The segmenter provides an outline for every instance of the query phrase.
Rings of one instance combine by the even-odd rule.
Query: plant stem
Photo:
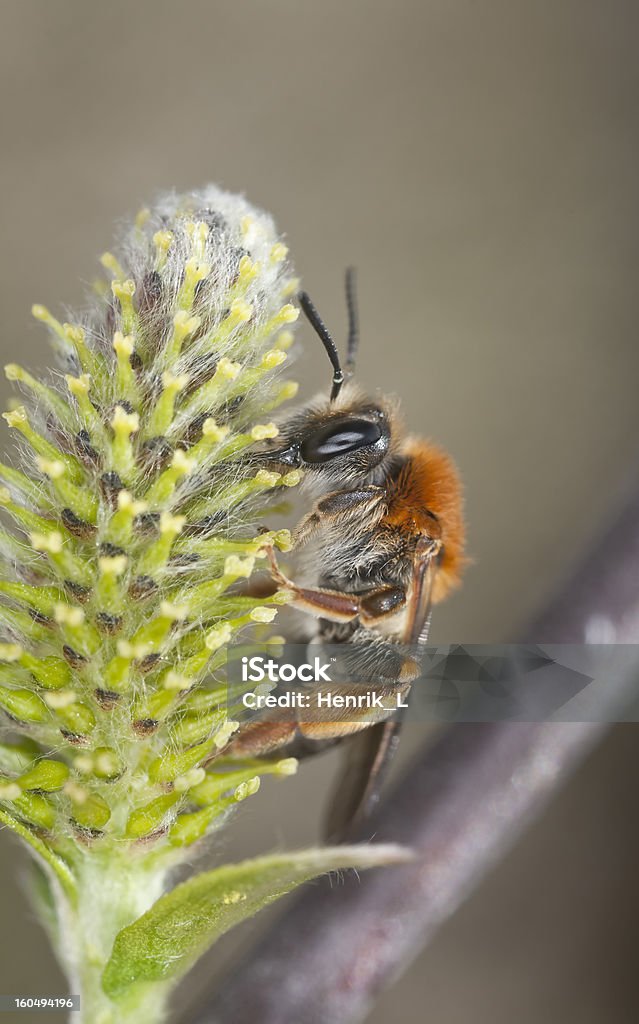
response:
[[[60,923],[60,955],[71,980],[71,992],[80,995],[81,1012],[72,1014],[72,1024],[159,1024],[165,1017],[166,987],[162,985],[140,986],[129,1001],[115,1003],[104,993],[101,982],[102,973],[109,958],[116,933],[146,911],[164,891],[166,867],[150,866],[144,857],[111,848],[102,852],[89,851],[77,865],[78,893],[77,905],[72,908],[67,900],[58,899],[58,915]]]

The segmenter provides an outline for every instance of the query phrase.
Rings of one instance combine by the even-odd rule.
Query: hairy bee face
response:
[[[329,404],[325,396],[296,411],[281,426],[276,445],[263,454],[271,463],[303,468],[311,486],[319,484],[332,486],[346,482],[371,482],[372,478],[381,474],[396,446],[395,432],[391,411],[382,403],[376,403],[362,396],[351,386],[346,386],[342,402]]]

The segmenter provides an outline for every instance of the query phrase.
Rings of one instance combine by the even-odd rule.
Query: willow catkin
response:
[[[48,327],[62,371],[46,383],[12,363],[5,370],[27,399],[4,417],[22,441],[16,467],[2,466],[1,596],[0,701],[5,727],[0,752],[0,807],[17,830],[72,858],[89,845],[144,841],[169,846],[189,845],[212,828],[227,806],[257,790],[260,772],[254,766],[221,773],[211,755],[223,749],[236,725],[224,677],[227,644],[247,625],[271,621],[280,598],[257,599],[238,592],[237,581],[250,576],[267,543],[287,548],[287,532],[260,533],[262,518],[284,487],[296,484],[299,473],[275,474],[251,457],[257,443],[277,435],[270,413],[295,393],[295,384],[280,377],[297,311],[290,301],[295,289],[285,249],[269,217],[238,197],[211,187],[184,196],[168,195],[140,213],[114,250],[101,257],[106,276],[88,313],[72,323],[61,323],[41,305],[32,311]],[[263,770],[285,774],[295,767],[290,760],[264,765]]]

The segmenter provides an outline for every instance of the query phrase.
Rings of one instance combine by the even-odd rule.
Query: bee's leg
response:
[[[297,585],[280,570],[274,550],[271,546],[268,551],[272,579],[277,583],[280,588],[286,590],[293,595],[292,605],[297,608],[308,611],[313,614],[337,622],[348,622],[359,616],[360,606],[358,597],[348,593],[317,588],[304,588]]]
[[[339,521],[346,523],[352,515],[370,514],[374,511],[379,510],[380,518],[383,513],[385,493],[384,489],[376,486],[372,486],[354,490],[341,490],[332,492],[319,499],[309,513],[302,518],[294,533],[294,542],[297,547],[308,541],[317,529],[329,522],[335,523]]]
[[[291,580],[280,570],[273,547],[269,547],[267,554],[270,562],[271,576],[281,589],[289,591],[293,596],[291,604],[297,608],[333,622],[349,622],[358,617],[367,626],[373,625],[382,619],[398,612],[406,603],[406,590],[400,586],[385,586],[360,595],[343,591],[319,588],[307,588],[301,587]]]
[[[282,720],[256,721],[243,726],[236,735],[216,756],[235,759],[261,757],[278,752],[294,740],[298,732],[297,722],[291,718],[292,713],[288,711],[288,720]]]

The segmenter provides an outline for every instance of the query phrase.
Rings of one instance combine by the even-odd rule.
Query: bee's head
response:
[[[392,441],[392,411],[386,402],[376,402],[362,395],[349,381],[353,373],[358,337],[358,328],[354,288],[354,274],[351,268],[346,275],[346,290],[349,319],[349,328],[346,365],[343,371],[335,343],[306,292],[299,294],[300,305],[322,342],[333,367],[333,375],[330,397],[323,396],[294,412],[281,427],[277,442],[267,455],[271,461],[320,473],[324,481],[344,482],[355,479],[362,480],[380,466],[388,456]]]

